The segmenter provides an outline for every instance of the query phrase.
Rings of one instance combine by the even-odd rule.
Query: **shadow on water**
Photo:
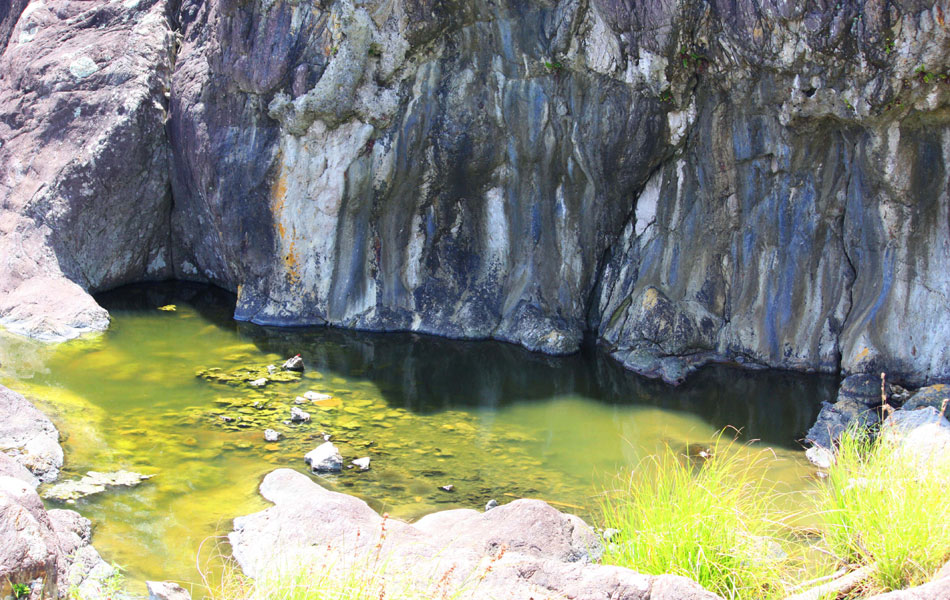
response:
[[[103,295],[98,300],[111,312],[152,310],[157,304],[188,303],[207,320],[224,329],[232,329],[265,352],[289,357],[301,353],[309,368],[348,378],[358,378],[374,382],[389,404],[423,414],[456,409],[498,409],[516,402],[537,401],[565,395],[579,395],[613,406],[646,406],[695,414],[718,430],[731,426],[741,430],[743,439],[758,439],[775,446],[799,450],[799,441],[816,418],[822,401],[834,401],[838,377],[773,370],[751,370],[728,365],[710,365],[693,374],[683,385],[673,386],[633,374],[596,347],[567,357],[546,356],[508,343],[492,341],[464,341],[403,332],[361,332],[330,327],[292,328],[264,327],[232,320],[235,297],[227,291],[206,285],[176,282],[126,287]]]

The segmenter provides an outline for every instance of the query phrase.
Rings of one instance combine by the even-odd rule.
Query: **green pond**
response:
[[[814,420],[821,401],[833,398],[835,378],[717,366],[703,369],[678,388],[634,376],[596,350],[561,358],[538,355],[504,343],[455,341],[412,334],[371,334],[327,328],[275,329],[232,321],[233,296],[214,288],[183,283],[128,287],[98,298],[113,316],[111,329],[100,335],[50,347],[0,332],[0,382],[28,396],[57,423],[64,440],[67,462],[61,480],[96,470],[128,469],[156,476],[135,488],[114,490],[78,501],[73,507],[94,522],[94,543],[106,559],[124,567],[130,580],[159,579],[198,581],[197,564],[210,560],[217,537],[228,533],[232,518],[267,507],[256,490],[263,475],[280,466],[306,471],[302,456],[330,435],[347,461],[368,455],[372,461],[370,470],[349,469],[338,475],[312,476],[324,486],[363,497],[376,509],[410,520],[432,511],[458,507],[482,508],[489,499],[542,498],[563,509],[595,519],[599,493],[622,472],[667,444],[677,447],[707,442],[726,426],[740,428],[742,438],[775,448],[774,477],[792,490],[807,487],[813,474],[797,441]],[[294,354],[303,355],[307,369],[302,375],[283,373],[260,389],[247,383]],[[310,423],[287,424],[293,405],[311,413]],[[299,405],[294,400],[310,390],[331,398]],[[280,430],[284,437],[275,444],[263,441],[265,428]]]

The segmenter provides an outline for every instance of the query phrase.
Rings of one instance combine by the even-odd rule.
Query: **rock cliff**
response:
[[[950,34],[944,20],[948,3],[911,0],[792,3],[776,0],[625,2],[617,0],[205,0],[14,0],[0,15],[0,323],[34,335],[57,339],[106,326],[107,315],[86,295],[130,281],[173,277],[214,283],[238,293],[236,318],[269,325],[320,324],[506,340],[549,353],[572,352],[589,333],[626,367],[678,382],[695,366],[713,360],[847,374],[879,369],[910,385],[950,378],[950,351],[941,341],[950,326],[950,207],[945,159],[950,141]]]

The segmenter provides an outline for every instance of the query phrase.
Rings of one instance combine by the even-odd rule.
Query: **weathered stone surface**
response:
[[[63,451],[59,444],[59,434],[51,421],[22,396],[0,385],[0,451],[9,456],[32,473],[40,482],[50,482],[56,478],[63,463]]]
[[[191,596],[189,592],[176,583],[168,581],[159,582],[153,581],[147,581],[146,584],[149,595],[149,600],[191,600]]]
[[[305,463],[310,466],[312,472],[338,472],[342,470],[343,463],[343,459],[339,451],[332,442],[327,441],[305,455]]]
[[[894,441],[915,460],[926,461],[935,459],[950,460],[950,422],[931,406],[914,410],[902,409],[891,414],[884,422],[881,434],[882,438]]]
[[[142,0],[138,2],[78,2],[70,0],[34,0],[18,14],[0,58],[0,325],[42,339],[59,340],[108,326],[108,315],[85,293],[106,289],[126,282],[167,277],[171,272],[168,252],[170,191],[164,126],[173,41],[164,0]],[[6,15],[0,34],[14,22]]]
[[[849,427],[869,427],[880,422],[880,415],[877,409],[868,408],[865,404],[851,400],[842,400],[832,404],[824,402],[814,425],[809,430],[806,435],[806,442],[818,447],[832,450],[840,437]]]
[[[606,597],[627,600],[712,600],[718,597],[683,577],[641,575],[626,569],[587,563],[591,552],[600,547],[596,534],[579,519],[562,514],[539,500],[519,500],[483,513],[467,509],[432,514],[413,525],[380,517],[362,500],[323,489],[301,473],[282,468],[267,475],[261,485],[261,494],[276,505],[264,511],[235,519],[234,530],[229,536],[234,554],[245,573],[254,576],[291,560],[296,566],[309,559],[334,559],[346,556],[349,564],[378,566],[387,575],[417,587],[421,593],[432,592],[433,578],[441,580],[444,589],[459,591],[458,598],[539,598],[588,600]],[[317,556],[329,546],[331,557]]]
[[[66,597],[71,588],[75,588],[82,600],[100,598],[96,593],[102,589],[103,581],[115,574],[115,569],[103,561],[90,543],[91,529],[89,521],[73,511],[61,510],[46,511],[39,496],[30,484],[14,478],[0,475],[0,535],[4,541],[0,554],[0,595],[9,595],[11,583],[31,583],[40,578],[40,584],[34,584],[34,592],[45,598]]]
[[[868,600],[944,600],[950,597],[950,577],[944,577],[923,585],[903,590],[894,591],[869,597]]]
[[[934,385],[925,387],[918,390],[908,399],[903,408],[906,410],[913,410],[925,407],[931,407],[939,411],[943,408],[944,400],[950,398],[950,386],[943,384],[936,384]]]
[[[837,398],[837,402],[848,401],[863,405],[870,408],[882,406],[881,383],[880,374],[856,374],[844,378],[840,384]],[[885,382],[885,398],[890,395],[890,388]]]

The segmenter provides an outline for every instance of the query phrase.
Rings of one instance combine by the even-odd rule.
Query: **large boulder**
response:
[[[815,423],[806,434],[805,441],[813,446],[832,450],[842,434],[850,428],[867,428],[880,422],[880,414],[878,409],[870,408],[864,403],[850,399],[844,399],[833,404],[824,402]]]
[[[83,2],[71,0],[16,0],[12,12],[0,15],[0,93],[0,325],[43,340],[61,340],[108,327],[109,318],[88,294],[127,282],[166,277],[170,272],[168,216],[171,202],[164,126],[174,41],[165,0],[142,0],[135,2]]]
[[[712,600],[719,598],[684,577],[642,575],[626,569],[590,563],[599,555],[600,545],[594,532],[580,519],[561,513],[539,500],[519,500],[484,513],[468,510],[447,511],[427,516],[414,525],[381,516],[360,499],[324,489],[302,473],[281,468],[266,475],[259,490],[274,506],[258,513],[237,518],[229,536],[234,556],[246,574],[257,577],[275,568],[305,568],[309,564],[348,564],[362,570],[362,576],[377,575],[408,584],[421,594],[436,593],[435,585],[466,598],[504,597],[591,600],[609,597],[618,600]]]
[[[0,386],[0,452],[9,456],[43,482],[50,482],[55,480],[63,463],[63,452],[59,442],[59,433],[51,421],[22,396],[7,388]]]

